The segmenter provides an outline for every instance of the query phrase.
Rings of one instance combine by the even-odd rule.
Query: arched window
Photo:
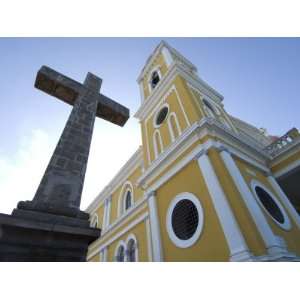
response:
[[[130,190],[128,190],[125,195],[125,200],[124,198],[125,202],[125,210],[129,209],[132,205],[132,195]]]
[[[158,156],[163,150],[162,140],[160,135],[159,130],[155,130],[155,131],[153,135],[153,142],[154,146],[155,158],[159,157]]]
[[[175,113],[173,112],[169,115],[168,122],[168,123],[170,134],[172,141],[173,141],[181,134],[181,130]]]
[[[151,75],[151,81],[150,79],[151,88],[154,89],[159,82],[160,81],[160,77],[158,72],[156,71],[154,71]]]
[[[126,181],[123,185],[119,197],[118,215],[120,216],[125,212],[130,209],[133,205],[134,201],[133,186],[131,182],[130,181]]]
[[[136,257],[136,243],[134,239],[130,239],[128,243],[127,244],[127,257],[129,262],[135,262],[137,260]]]
[[[116,257],[116,261],[119,262],[124,262],[125,260],[125,247],[122,245],[121,244],[118,248]]]

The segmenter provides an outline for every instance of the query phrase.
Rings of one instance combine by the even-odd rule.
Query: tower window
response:
[[[167,106],[164,106],[158,113],[156,117],[156,122],[155,120],[156,126],[157,126],[161,125],[165,120],[168,114],[169,109],[168,108]]]
[[[154,71],[151,76],[151,88],[154,89],[159,82],[160,81],[160,77],[157,71]]]
[[[125,210],[126,210],[130,208],[132,204],[132,200],[131,191],[128,190],[126,194],[125,201]]]
[[[168,210],[166,223],[167,227],[167,231],[172,242],[177,246],[181,248],[186,248],[192,246],[198,239],[201,233],[203,226],[204,217],[203,216],[203,210],[200,202],[197,197],[190,193],[183,193],[176,196],[172,201],[170,205]]]

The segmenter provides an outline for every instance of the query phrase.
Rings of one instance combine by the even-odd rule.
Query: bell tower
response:
[[[142,135],[144,163],[146,169],[179,139],[183,132],[184,132],[196,122],[200,121],[203,117],[210,118],[214,118],[221,123],[229,130],[234,130],[234,126],[227,115],[222,105],[223,97],[216,91],[206,83],[198,76],[197,69],[191,62],[164,41],[161,41],[152,54],[148,59],[137,80],[140,88],[141,100],[141,105],[135,116],[140,120]]]

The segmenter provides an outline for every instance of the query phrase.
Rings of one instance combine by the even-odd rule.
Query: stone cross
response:
[[[92,136],[95,118],[97,116],[120,126],[123,126],[129,118],[129,110],[125,107],[117,103],[100,93],[102,80],[91,73],[88,73],[83,84],[69,78],[45,66],[43,66],[39,71],[36,78],[35,87],[69,104],[74,106],[67,122],[40,184],[34,197],[33,201],[20,202],[17,208],[35,210],[75,217],[81,213],[79,209]]]

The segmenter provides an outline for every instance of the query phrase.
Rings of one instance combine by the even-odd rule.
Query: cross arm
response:
[[[38,71],[35,83],[35,87],[67,103],[73,105],[75,100],[79,94],[84,88],[82,84],[46,66],[42,66],[40,70]]]
[[[96,116],[101,118],[118,125],[120,126],[124,126],[129,117],[129,109],[122,105],[101,94],[99,94],[98,99],[98,104]]]

